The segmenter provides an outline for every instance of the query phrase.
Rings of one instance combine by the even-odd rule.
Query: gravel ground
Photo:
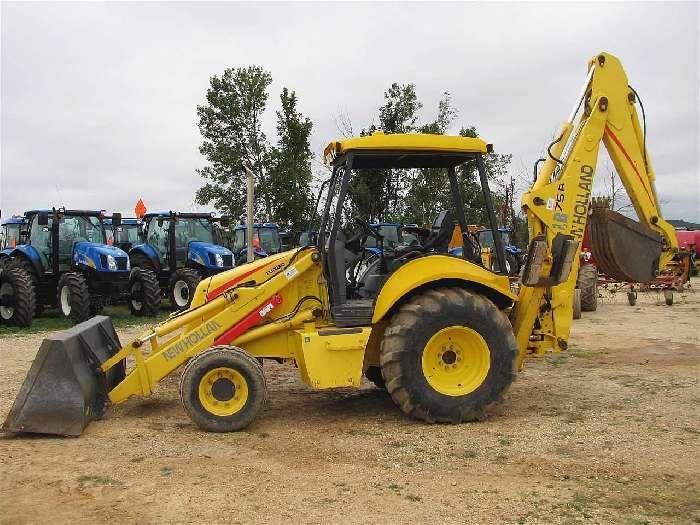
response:
[[[700,296],[689,291],[668,308],[658,294],[642,295],[634,308],[618,296],[606,296],[598,310],[575,322],[569,352],[527,362],[505,403],[485,422],[456,425],[429,425],[407,419],[396,409],[388,395],[367,383],[361,390],[312,391],[299,381],[295,369],[265,363],[269,384],[269,402],[262,416],[243,433],[209,434],[198,431],[183,412],[177,395],[178,373],[166,379],[150,399],[132,399],[110,410],[104,420],[92,423],[79,439],[0,435],[0,523],[76,522],[153,523],[165,522],[302,523],[658,523],[700,523],[700,388]],[[45,333],[0,338],[0,418],[5,417]],[[119,331],[123,342],[141,331],[134,327]]]

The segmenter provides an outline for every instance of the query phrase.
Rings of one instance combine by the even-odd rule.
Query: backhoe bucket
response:
[[[125,377],[124,361],[103,374],[99,366],[120,349],[120,342],[109,317],[97,316],[44,340],[7,417],[1,428],[5,432],[51,434],[77,437],[90,422],[103,416],[108,402],[107,393]]]
[[[645,283],[651,281],[659,272],[659,261],[663,245],[661,236],[646,226],[609,209],[593,205],[590,220],[590,235],[591,251],[600,271],[610,277],[622,282]]]

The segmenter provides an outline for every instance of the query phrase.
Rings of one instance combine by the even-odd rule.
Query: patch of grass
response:
[[[696,435],[700,435],[700,429],[699,429],[692,427],[683,427],[683,431]]]
[[[394,483],[392,483],[388,485],[388,489],[397,492],[401,490],[401,487],[398,485]]]
[[[394,441],[390,443],[389,442],[389,446],[396,448],[402,448],[406,446],[406,443],[401,441]]]
[[[172,468],[168,466],[165,466],[160,469],[160,471],[161,475],[166,476],[170,476],[172,473]]]
[[[505,437],[500,437],[498,441],[500,445],[507,446],[511,445],[512,443],[512,442],[509,438]]]
[[[65,330],[72,327],[73,323],[63,318],[57,309],[48,309],[40,316],[35,318],[30,328],[20,328],[12,326],[8,326],[4,324],[0,325],[0,338],[4,337],[21,336],[51,331]],[[168,315],[168,310],[164,308],[157,317],[150,318],[132,316],[127,306],[118,305],[106,307],[101,315],[106,315],[110,317],[115,328],[121,328],[143,324],[152,325],[164,320]]]
[[[81,485],[106,486],[123,486],[122,482],[108,476],[92,475],[83,475],[78,477],[77,481]]]
[[[470,449],[471,450],[465,450],[462,454],[462,458],[465,459],[472,459],[477,457],[478,456],[478,452]]]
[[[558,367],[567,363],[569,355],[553,354],[546,357],[546,362],[554,367]]]
[[[414,502],[418,502],[422,501],[422,498],[420,496],[412,494],[408,494],[404,497],[408,500]]]

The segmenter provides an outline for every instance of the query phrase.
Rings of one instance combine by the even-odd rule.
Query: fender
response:
[[[413,291],[425,285],[441,281],[463,281],[466,288],[477,288],[480,292],[484,293],[500,307],[511,306],[518,297],[511,292],[508,277],[495,274],[483,268],[461,258],[447,255],[428,255],[414,259],[402,266],[389,277],[382,287],[376,301],[372,321],[373,325],[381,321],[394,305]]]
[[[151,262],[156,272],[156,274],[160,274],[161,270],[161,265],[156,251],[151,245],[147,244],[139,244],[131,249],[128,254],[130,261],[134,254],[135,255],[138,254],[146,256]]]
[[[32,245],[20,245],[10,252],[10,257],[23,258],[31,262],[33,266],[37,276],[42,276],[45,270],[38,252]]]

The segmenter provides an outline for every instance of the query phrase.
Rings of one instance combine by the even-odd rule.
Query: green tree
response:
[[[269,186],[267,190],[270,194],[273,215],[280,224],[295,230],[304,229],[309,218],[312,199],[310,187],[312,181],[310,136],[312,129],[312,121],[297,111],[297,97],[294,91],[284,88],[280,96],[282,107],[277,113],[277,122],[278,144],[270,150]]]
[[[212,203],[223,212],[238,217],[244,214],[246,198],[246,186],[241,167],[242,163],[246,162],[256,175],[256,211],[271,215],[272,209],[271,195],[267,190],[267,167],[269,160],[266,138],[261,129],[261,116],[265,110],[268,96],[267,89],[272,81],[271,74],[257,65],[243,68],[227,68],[221,76],[212,75],[206,95],[206,104],[197,106],[198,126],[204,140],[199,150],[209,164],[196,172],[208,181],[196,192],[196,202],[205,205]]]

